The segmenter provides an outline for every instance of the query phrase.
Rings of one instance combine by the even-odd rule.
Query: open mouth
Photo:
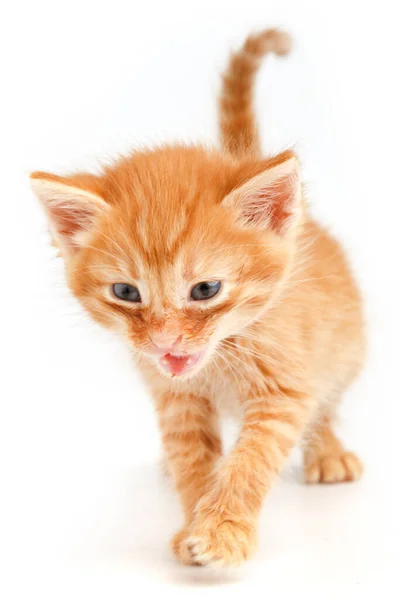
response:
[[[173,376],[185,374],[194,368],[199,362],[203,356],[205,352],[200,352],[191,354],[183,355],[175,355],[168,353],[159,358],[162,369]]]

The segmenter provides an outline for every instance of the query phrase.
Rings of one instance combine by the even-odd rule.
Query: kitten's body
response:
[[[137,360],[155,399],[166,454],[185,511],[185,526],[173,540],[174,551],[186,563],[219,565],[240,563],[254,546],[257,517],[264,497],[293,446],[305,437],[305,476],[309,482],[354,480],[361,475],[362,466],[355,455],[345,452],[329,426],[338,401],[361,367],[364,348],[361,301],[339,244],[309,217],[301,190],[297,160],[290,151],[269,159],[262,159],[251,104],[253,78],[261,56],[269,50],[282,55],[288,50],[288,37],[272,30],[249,38],[241,52],[233,56],[225,78],[221,104],[221,128],[224,153],[197,147],[173,146],[135,154],[106,169],[103,176],[78,175],[66,178],[37,173],[32,176],[35,188],[49,215],[53,234],[65,257],[69,286],[88,311],[102,324],[123,332],[137,351]],[[242,431],[231,454],[222,460],[218,421],[225,410],[241,416]],[[220,293],[204,302],[194,302],[189,292],[197,282],[223,281]],[[114,297],[110,291],[115,282],[128,282],[140,291],[140,301],[130,304]]]

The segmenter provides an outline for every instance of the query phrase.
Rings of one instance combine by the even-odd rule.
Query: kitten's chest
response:
[[[211,388],[210,399],[221,417],[228,417],[237,420],[242,420],[243,414],[243,390],[239,390],[236,382],[230,380],[228,376],[222,381],[217,380]]]

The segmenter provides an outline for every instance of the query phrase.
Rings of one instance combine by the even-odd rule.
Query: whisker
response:
[[[99,248],[94,247],[90,245],[83,245],[82,248],[92,249],[95,251],[101,252],[103,254],[110,257],[114,260],[118,260],[118,258],[117,256],[103,250]]]
[[[106,239],[108,239],[112,243],[120,250],[123,255],[127,253],[125,252],[117,242],[117,241],[107,235],[103,232],[97,229],[92,229],[92,231],[94,231],[101,235]]]
[[[235,379],[238,387],[239,389],[240,385],[239,380],[236,374],[236,372],[239,376],[242,375],[238,369],[234,367],[234,366],[223,353],[218,353],[220,357],[228,367]]]
[[[259,359],[263,361],[264,363],[269,364],[273,367],[279,367],[281,363],[278,361],[269,356],[262,354],[256,353],[246,348],[234,345],[229,346],[232,350],[235,349],[239,352],[252,358]]]

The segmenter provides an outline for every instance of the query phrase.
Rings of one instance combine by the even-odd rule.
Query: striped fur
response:
[[[224,77],[220,108],[223,152],[200,147],[167,146],[150,151],[137,152],[106,167],[100,176],[80,174],[64,177],[39,172],[32,175],[33,187],[49,218],[52,235],[65,260],[68,285],[85,309],[102,325],[125,336],[154,399],[167,461],[182,503],[185,523],[172,542],[173,551],[183,563],[217,566],[241,564],[256,547],[258,518],[262,503],[294,446],[305,439],[304,474],[308,483],[349,481],[360,477],[363,469],[358,458],[345,450],[332,431],[332,422],[340,397],[358,374],[364,359],[364,336],[361,298],[343,252],[336,240],[310,218],[302,191],[299,164],[293,152],[285,152],[271,158],[262,158],[252,105],[254,77],[263,55],[270,52],[283,56],[290,48],[290,39],[281,32],[270,30],[247,39],[243,49],[232,57]],[[153,340],[176,340],[178,354],[203,353],[200,361],[187,376],[165,376]],[[223,456],[220,435],[220,420],[225,412],[232,412],[241,419],[241,433],[230,455]],[[221,293],[203,303],[190,301],[190,289],[196,281],[222,280]],[[115,297],[111,290],[118,281],[138,286],[142,302],[129,303]]]
[[[287,33],[275,29],[271,29],[248,37],[242,48],[231,56],[228,67],[223,77],[223,83],[220,101],[220,128],[222,145],[225,151],[240,157],[246,155],[257,156],[261,155],[260,141],[253,108],[253,95],[255,78],[263,57],[267,54],[272,53],[278,56],[286,56],[291,50],[291,40]]]

